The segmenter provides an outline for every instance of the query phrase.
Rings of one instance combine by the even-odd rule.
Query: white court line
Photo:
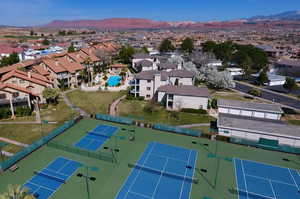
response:
[[[125,196],[126,199],[127,197],[129,192],[132,187],[139,176],[141,172],[141,168],[140,170],[139,168],[138,173],[134,179],[131,185],[130,185],[128,190]],[[156,144],[157,143],[154,143],[150,152],[148,153],[150,154],[147,154],[145,159],[142,165],[140,166],[144,166],[149,157],[153,150]]]
[[[185,179],[184,179],[181,186],[180,196],[179,199],[181,198],[183,190],[184,185],[186,181],[185,180]],[[188,160],[187,165],[189,165],[190,156],[192,151],[190,149]],[[187,171],[188,170],[186,167],[184,176],[186,179],[187,176],[186,177]],[[194,170],[194,165],[193,168]]]
[[[291,186],[295,186],[297,185],[286,183],[284,182],[271,179],[258,176],[250,175],[251,174],[246,174],[244,175],[249,176],[255,178],[262,179],[267,181],[272,180],[270,181],[277,182],[278,183],[287,185]]]
[[[249,198],[248,194],[248,190],[246,180],[245,171],[244,173],[244,168],[243,161],[241,161],[242,172],[244,177],[244,181],[246,190],[247,198]]]
[[[236,160],[238,159],[234,158],[233,157],[234,163],[235,174],[236,182],[236,187],[238,194],[238,199],[240,199],[239,188],[239,184],[238,186],[239,182],[238,184],[237,174],[236,165]]]
[[[147,196],[143,194],[138,193],[136,192],[131,191],[127,192],[130,193],[141,196],[147,198],[152,199],[152,197]]]
[[[162,155],[151,154],[151,156],[162,157],[160,158],[165,158],[173,160],[182,162],[186,163],[186,161],[179,159],[174,158]]]
[[[284,167],[279,166],[266,163],[255,161],[251,160],[239,159],[241,160],[255,163],[263,165],[271,166],[272,167],[276,167],[284,169],[288,169],[290,168]]]
[[[261,197],[271,199],[275,199],[272,197],[267,196],[252,192],[249,192],[242,189],[239,190],[245,193],[247,193],[248,196],[248,193],[252,195],[256,195]],[[248,197],[247,196],[247,198],[248,198]]]
[[[269,181],[271,188],[274,198],[275,199],[277,198],[271,181],[270,179]]]
[[[117,197],[125,185],[128,181],[129,178],[132,174],[134,170],[135,169],[131,169],[131,171],[129,175],[127,177],[122,186],[119,190],[116,196]],[[142,153],[139,157],[137,161],[138,161],[143,157],[144,153]],[[153,143],[154,145],[154,142],[152,142],[149,144]],[[129,191],[130,190],[126,191],[129,192]]]
[[[165,170],[168,163],[168,159],[166,159],[166,161],[164,165],[163,170],[161,171],[159,179],[154,190],[152,194],[152,198],[153,198],[155,194],[157,189],[162,177],[163,173],[161,173]]]
[[[291,176],[294,182],[296,187],[297,187],[298,190],[300,190],[296,181],[294,178],[294,176],[292,174],[290,169],[288,169]]]

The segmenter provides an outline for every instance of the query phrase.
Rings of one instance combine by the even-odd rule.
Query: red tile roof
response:
[[[18,86],[13,84],[5,83],[0,82],[0,90],[4,90],[5,88],[9,88],[17,90],[31,95],[38,96],[38,95],[33,93],[25,88],[21,87]]]

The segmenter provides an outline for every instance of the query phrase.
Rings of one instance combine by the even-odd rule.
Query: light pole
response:
[[[112,148],[105,146],[104,145],[103,149],[108,150],[110,150],[114,159],[115,159],[116,163],[118,163],[118,162],[115,152],[117,153],[121,150],[118,148]]]
[[[96,167],[90,167],[86,165],[81,165],[86,168],[85,169],[86,174],[79,173],[78,172],[77,177],[83,178],[85,179],[86,187],[87,195],[87,199],[88,199],[92,198],[90,196],[90,192],[89,181],[94,181],[92,182],[96,181],[96,178],[92,176],[89,175],[89,170],[96,171],[97,171],[100,169]]]

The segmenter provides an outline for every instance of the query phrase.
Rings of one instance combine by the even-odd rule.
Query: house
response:
[[[127,65],[119,63],[115,63],[117,64],[113,64],[109,66],[108,65],[109,71],[110,72],[112,72],[116,74],[119,74],[122,70],[127,69]]]
[[[44,103],[45,101],[42,94],[45,88],[53,88],[53,82],[46,78],[46,77],[36,73],[30,72],[24,72],[20,70],[14,70],[2,76],[0,83],[11,85],[16,85],[16,86],[27,90],[34,94],[35,96],[39,97],[38,101]]]
[[[56,87],[63,86],[60,84],[64,83],[62,84],[69,86],[77,86],[80,82],[80,71],[84,70],[84,66],[76,62],[71,61],[65,58],[66,57],[60,57],[62,58],[44,59],[43,59],[40,67],[44,70],[51,74],[49,74],[49,79],[53,80],[54,86]]]
[[[284,85],[286,81],[286,77],[284,76],[278,75],[268,72],[267,71],[267,76],[269,81],[266,83],[264,83],[264,85],[269,86],[273,86]],[[256,83],[258,76],[259,78],[259,73],[255,74],[250,75],[256,79],[254,80]]]
[[[154,65],[154,62],[147,60],[142,60],[135,63],[135,70],[140,72],[142,71],[157,70],[157,67],[155,63]]]
[[[221,60],[211,59],[209,59],[206,64],[206,66],[210,66],[219,68],[222,67],[223,63]]]
[[[221,136],[227,137],[229,139],[230,137],[245,140],[253,141],[257,142],[261,139],[265,139],[278,141],[279,145],[288,145],[294,147],[300,147],[300,128],[296,126],[288,125],[282,122],[277,120],[273,120],[262,118],[249,117],[237,115],[228,114],[220,113],[217,121],[218,133]]]
[[[0,45],[0,59],[4,58],[2,57],[7,57],[11,55],[9,54],[16,53],[17,53],[20,60],[22,60],[22,53],[24,50],[23,48],[17,47],[13,47],[5,44],[1,44],[3,45]]]
[[[11,111],[12,115],[12,117],[14,117],[14,113],[17,106],[28,106],[30,109],[37,101],[38,103],[38,95],[37,95],[31,91],[23,87],[18,86],[14,84],[8,83],[4,83],[0,82],[0,106],[3,107],[9,107]]]
[[[169,85],[193,85],[194,83],[195,78],[195,74],[192,72],[185,70],[173,70],[169,72],[165,71],[153,70],[149,70],[151,71],[143,71],[135,76],[134,80],[131,83],[133,90],[130,91],[136,96],[134,97],[139,97],[139,96],[143,97],[147,100],[149,100],[153,98],[157,90],[160,86]]]
[[[154,62],[154,60],[150,55],[141,53],[137,53],[139,54],[134,54],[133,56],[132,63],[132,67],[137,71],[143,71],[141,70],[137,70],[142,67],[141,66],[142,62],[140,61],[144,61],[146,60],[152,63]]]
[[[210,97],[209,91],[208,91],[207,87],[198,87],[191,85],[182,85],[178,86],[172,85],[166,85],[159,87],[157,90],[157,102],[162,103],[164,104],[167,109],[172,110],[179,110],[183,108],[200,109],[202,109],[207,110],[208,106],[208,102]]]
[[[298,59],[279,59],[274,65],[272,69],[273,72],[277,74],[294,78],[295,80],[300,82],[300,60]]]
[[[217,103],[218,107],[218,111],[219,113],[230,114],[240,116],[246,116],[252,118],[270,119],[275,120],[280,120],[283,113],[283,112],[280,105],[274,104],[270,104],[253,102],[243,101],[233,100],[219,99]]]

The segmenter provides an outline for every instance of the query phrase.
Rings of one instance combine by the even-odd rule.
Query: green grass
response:
[[[42,37],[39,36],[28,36],[24,35],[20,36],[10,35],[5,35],[2,37],[6,38],[19,39],[38,39]]]
[[[76,106],[81,108],[87,112],[91,114],[102,113],[108,113],[108,108],[111,103],[116,99],[117,99],[125,94],[125,92],[108,92],[104,91],[90,92],[86,92],[78,90],[73,91],[67,94],[67,95],[71,102]]]
[[[288,120],[288,123],[292,125],[295,125],[300,126],[300,120]]]
[[[41,125],[39,124],[5,124],[0,126],[1,127],[0,136],[3,137],[10,139],[15,140],[22,143],[31,144],[35,141],[41,138]],[[42,125],[43,136],[44,135],[45,135],[65,122],[75,117],[78,113],[73,112],[64,102],[60,100],[58,105],[54,106],[50,105],[47,109],[43,110],[41,110],[41,118],[44,120],[54,121],[58,123],[55,124],[46,124]]]
[[[233,100],[248,101],[259,102],[263,102],[263,101],[257,98],[251,99],[247,97],[246,96],[246,95],[236,92],[232,91],[225,91],[227,92],[223,91],[225,92],[214,92],[211,94],[212,98],[221,99]]]
[[[129,117],[139,120],[142,120],[154,123],[160,123],[172,125],[179,125],[199,123],[208,123],[213,120],[215,120],[214,118],[206,114],[197,114],[191,113],[177,112],[178,118],[171,117],[173,112],[167,111],[164,107],[156,105],[154,106],[154,110],[152,113],[146,112],[143,109],[150,103],[147,101],[128,100],[124,100],[119,104],[118,109],[118,113],[120,116]]]
[[[100,124],[109,124],[123,128],[136,129],[136,139],[133,143],[127,139],[118,141],[118,147],[120,151],[117,156],[118,160],[118,164],[111,163],[86,157],[45,146],[30,155],[18,163],[19,169],[14,172],[6,172],[1,176],[0,185],[0,193],[4,191],[8,184],[23,184],[33,176],[33,171],[42,169],[50,162],[59,156],[62,156],[73,160],[78,161],[90,166],[97,166],[101,170],[98,172],[90,171],[90,175],[96,177],[96,181],[90,183],[91,193],[91,198],[97,198],[114,199],[116,195],[129,175],[131,170],[128,166],[128,162],[136,162],[144,151],[146,146],[152,141],[193,149],[198,151],[197,164],[197,168],[204,168],[209,171],[206,173],[195,173],[195,177],[199,179],[199,184],[193,184],[191,198],[197,198],[201,199],[205,196],[216,199],[238,199],[237,195],[231,193],[229,189],[236,187],[234,166],[232,162],[221,160],[219,162],[214,158],[209,158],[207,153],[215,153],[219,156],[232,158],[234,157],[268,163],[294,169],[299,169],[299,165],[295,163],[300,161],[299,156],[276,152],[236,145],[218,141],[218,142],[202,138],[197,138],[154,130],[150,129],[124,125],[114,124],[107,122],[90,119],[84,119],[55,139],[57,141],[73,144],[85,135],[86,131],[94,128]],[[86,188],[83,179],[77,177],[75,173],[53,196],[54,199],[63,199],[67,198],[78,199],[86,198]],[[114,147],[114,138],[105,143],[104,146]],[[209,146],[205,148],[198,144],[192,144],[192,140],[201,143],[207,143]],[[127,132],[119,131],[117,135],[127,136]],[[287,158],[295,161],[285,162],[281,158]],[[80,168],[78,172],[84,172]],[[219,171],[217,168],[219,163]]]

